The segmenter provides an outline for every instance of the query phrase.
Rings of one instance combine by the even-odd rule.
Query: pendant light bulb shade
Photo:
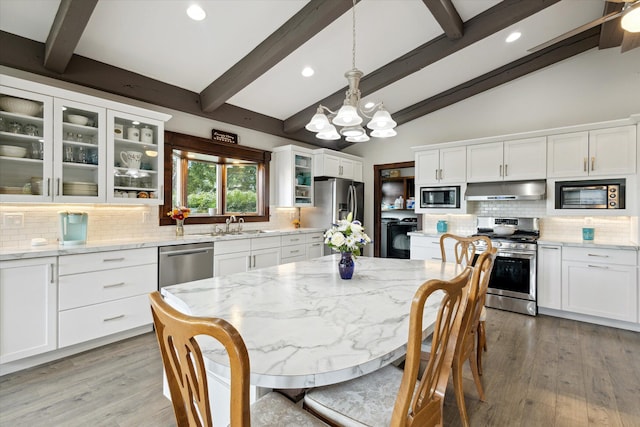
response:
[[[362,135],[365,134],[365,130],[360,126],[348,126],[350,127],[345,127],[340,130],[340,134],[343,136],[348,137],[357,137]]]
[[[309,123],[304,127],[311,132],[319,132],[331,126],[327,117],[320,108],[319,108],[317,113],[313,116]]]
[[[333,124],[339,126],[355,126],[359,125],[363,121],[361,117],[357,114],[357,109],[352,105],[346,104],[341,107],[336,116],[332,121]]]
[[[338,133],[336,129],[333,125],[329,125],[326,129],[324,129],[316,134],[316,137],[323,140],[337,140],[341,138],[340,134]]]
[[[363,135],[352,137],[347,137],[345,138],[347,142],[365,142],[370,140],[369,136],[365,133],[361,134]]]
[[[374,130],[370,133],[372,137],[381,138],[387,138],[392,137],[397,135],[397,132],[393,129],[387,129],[383,130]]]
[[[630,32],[635,33],[640,32],[640,4],[624,15],[621,20],[621,25],[624,30]]]
[[[381,108],[376,112],[371,120],[367,125],[368,128],[374,130],[384,130],[393,129],[397,124],[391,117],[391,116],[386,110]]]

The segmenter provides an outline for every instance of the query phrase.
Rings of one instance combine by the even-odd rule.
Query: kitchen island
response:
[[[353,280],[341,280],[338,273],[338,254],[320,258],[162,288],[162,292],[168,303],[184,313],[196,316],[221,317],[233,324],[245,340],[251,363],[252,400],[272,388],[305,388],[341,382],[376,370],[405,356],[408,333],[410,305],[416,289],[428,279],[450,279],[463,270],[453,263],[427,261],[357,257]],[[203,339],[200,344],[206,357],[209,382],[215,396],[213,414],[228,413],[228,401],[223,398],[225,380],[229,377],[227,356],[220,348]],[[433,295],[426,305],[424,322],[425,336],[430,333],[439,307],[440,295]],[[227,418],[222,418],[218,423],[225,425]]]

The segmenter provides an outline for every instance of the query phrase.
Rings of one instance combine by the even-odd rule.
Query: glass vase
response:
[[[352,254],[351,252],[341,252],[341,258],[339,264],[339,271],[341,279],[348,280],[352,278],[354,271],[355,266]]]
[[[184,236],[184,220],[176,219],[176,236],[181,237],[179,236]]]

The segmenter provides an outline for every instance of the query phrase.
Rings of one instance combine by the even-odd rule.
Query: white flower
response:
[[[343,233],[341,232],[334,232],[330,239],[330,244],[336,247],[340,247],[341,246],[345,243],[345,237]]]
[[[356,256],[360,255],[362,247],[371,242],[371,239],[365,233],[361,223],[356,220],[352,221],[353,216],[350,212],[346,220],[340,220],[324,233],[325,243],[335,250],[342,252],[351,252]]]

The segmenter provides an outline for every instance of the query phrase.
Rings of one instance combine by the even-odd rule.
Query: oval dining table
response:
[[[418,287],[429,279],[450,280],[463,270],[458,264],[435,261],[361,257],[356,258],[355,272],[351,280],[341,280],[338,270],[339,254],[165,287],[160,290],[166,301],[175,308],[188,315],[223,318],[232,324],[244,339],[250,358],[251,397],[253,401],[272,389],[290,389],[307,388],[342,382],[374,371],[403,357],[406,352],[411,301]],[[211,338],[198,337],[205,359],[215,425],[227,425],[229,406],[228,384],[229,372],[227,354]],[[427,302],[423,321],[424,338],[432,332],[442,294],[436,293]],[[165,384],[165,396],[169,395]]]

